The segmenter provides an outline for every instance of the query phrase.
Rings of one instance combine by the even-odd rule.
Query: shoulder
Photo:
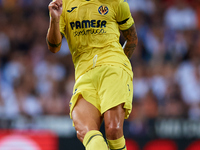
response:
[[[110,4],[117,10],[121,8],[122,6],[124,8],[128,6],[127,0],[111,0]]]
[[[75,0],[62,0],[63,4],[63,6],[66,6],[74,1]]]
[[[125,0],[97,0],[101,3],[104,4],[108,4],[113,6],[120,5],[118,4],[124,1]]]

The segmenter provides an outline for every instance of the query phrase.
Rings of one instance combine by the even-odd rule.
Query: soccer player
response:
[[[87,150],[108,150],[108,146],[110,150],[126,150],[125,140],[123,134],[123,125],[124,119],[128,118],[132,108],[133,87],[132,82],[133,77],[132,68],[129,60],[137,44],[137,36],[133,18],[132,18],[129,7],[127,2],[123,0],[55,0],[49,4],[50,18],[50,23],[47,35],[47,42],[49,50],[54,53],[59,52],[63,35],[67,39],[75,69],[75,82],[73,94],[70,103],[70,117],[72,118],[77,134],[78,139],[81,141]],[[107,144],[99,130],[103,119],[104,119]],[[121,30],[126,40],[125,45],[122,47],[119,42],[120,30]]]

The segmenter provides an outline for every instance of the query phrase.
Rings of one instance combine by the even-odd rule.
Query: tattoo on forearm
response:
[[[138,41],[136,30],[135,25],[132,26],[127,30],[122,31],[123,35],[127,41],[127,42],[124,48],[124,52],[129,59],[130,59],[133,53],[133,52],[136,48]]]

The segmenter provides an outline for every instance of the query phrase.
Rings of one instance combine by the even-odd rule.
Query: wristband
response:
[[[48,41],[48,38],[46,38],[46,40],[49,46],[54,47],[59,47],[61,45],[61,41],[59,44],[53,44]]]

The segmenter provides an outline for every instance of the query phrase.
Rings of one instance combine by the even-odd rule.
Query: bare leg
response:
[[[125,114],[125,111],[123,107],[124,104],[121,104],[115,107],[110,109],[104,113],[105,128],[106,134],[107,139],[112,140],[118,139],[119,138],[123,136],[123,126]]]
[[[110,148],[111,149],[116,150],[114,149],[126,150],[125,140],[123,134],[123,126],[125,114],[125,109],[123,107],[124,104],[121,104],[115,107],[110,109],[104,113],[105,128],[107,141]]]
[[[101,114],[100,113],[96,107],[95,107],[84,99],[84,98],[80,96],[72,112],[72,117],[75,127],[77,134],[78,139],[82,142],[85,147],[86,150],[108,150],[108,147],[102,135],[99,131],[102,120]]]
[[[99,130],[101,125],[102,119],[101,115],[98,109],[88,102],[81,96],[80,95],[76,105],[75,106],[72,112],[72,117],[75,127],[75,128],[77,132],[77,136],[80,141],[83,142],[84,137],[88,131],[95,130]]]

